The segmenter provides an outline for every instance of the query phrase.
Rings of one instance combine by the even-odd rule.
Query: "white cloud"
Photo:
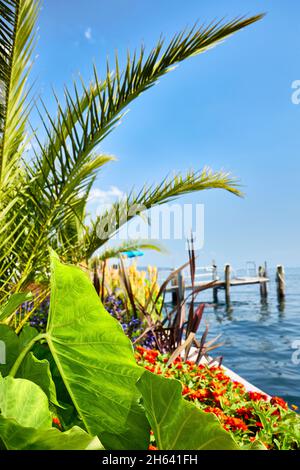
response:
[[[93,40],[92,39],[92,31],[91,27],[89,27],[85,30],[84,34],[85,38],[89,41]]]
[[[89,209],[94,213],[99,214],[103,212],[104,210],[109,208],[113,202],[123,199],[126,194],[116,186],[111,186],[107,191],[96,188],[92,189],[90,193],[88,201],[89,205]]]

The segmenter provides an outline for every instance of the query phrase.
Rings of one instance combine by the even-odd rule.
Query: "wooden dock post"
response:
[[[230,302],[230,278],[231,268],[229,264],[226,264],[225,267],[225,299],[227,304],[231,303]]]
[[[277,268],[276,276],[277,288],[278,299],[281,300],[285,298],[285,273],[284,268],[282,265],[278,265]]]
[[[174,285],[174,289],[172,289],[171,293],[172,301],[172,305],[175,306],[176,306],[177,302],[177,288],[175,290],[175,286],[177,287],[177,276],[173,276],[172,279],[171,284],[173,288]]]
[[[261,299],[265,300],[266,299],[268,295],[267,282],[263,281],[261,282],[260,283],[260,291]],[[267,273],[266,272],[266,265],[265,263],[265,267],[261,266],[259,266],[258,273],[259,278],[266,278]]]
[[[217,267],[214,261],[213,260],[212,269],[213,267],[212,274],[212,279],[213,281],[217,280]],[[217,287],[213,287],[213,301],[216,305],[218,302],[218,289]]]
[[[175,287],[172,291],[172,303],[173,305],[180,304],[184,300],[185,292],[185,286],[183,273],[180,270],[177,275],[172,280],[172,286],[176,286],[176,290]]]
[[[185,295],[185,287],[184,276],[182,272],[183,271],[179,271],[178,276],[178,299],[180,304],[184,299]]]

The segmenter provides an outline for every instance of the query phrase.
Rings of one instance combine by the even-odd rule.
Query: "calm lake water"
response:
[[[269,394],[281,396],[291,404],[300,405],[300,364],[294,364],[292,360],[293,348],[293,342],[298,341],[300,346],[300,268],[286,268],[286,295],[285,302],[280,304],[277,299],[275,277],[275,271],[269,270],[270,283],[267,303],[261,303],[258,285],[232,288],[231,293],[231,305],[228,309],[224,302],[224,292],[219,290],[219,305],[215,308],[208,306],[204,317],[209,323],[209,339],[221,333],[223,337],[219,340],[225,344],[213,352],[215,356],[220,355],[224,356],[223,363],[240,375]],[[212,292],[208,291],[200,295],[198,299],[211,302]]]

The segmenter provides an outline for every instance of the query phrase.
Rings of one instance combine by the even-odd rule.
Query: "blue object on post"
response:
[[[135,251],[126,251],[122,252],[122,254],[127,256],[128,258],[132,258],[140,256],[142,256],[145,254],[141,251],[137,250]]]

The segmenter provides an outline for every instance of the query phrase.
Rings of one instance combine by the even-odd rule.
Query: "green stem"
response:
[[[35,343],[40,340],[46,337],[46,333],[42,333],[33,338],[24,348],[16,360],[10,371],[8,375],[14,378],[22,362]]]

